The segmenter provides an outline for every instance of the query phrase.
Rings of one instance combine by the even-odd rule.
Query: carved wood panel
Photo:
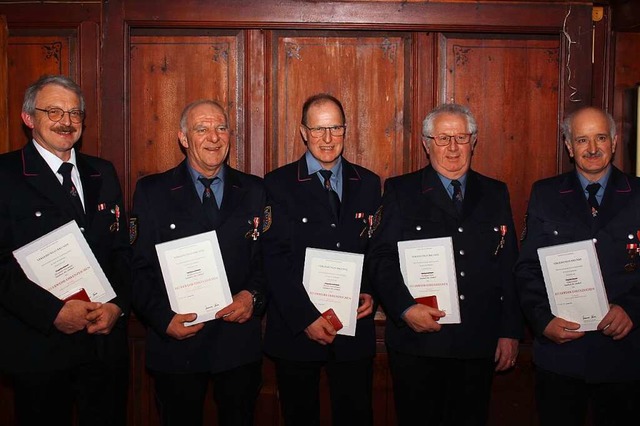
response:
[[[9,103],[8,100],[8,69],[7,71],[8,30],[5,16],[0,15],[0,153],[9,151],[9,135],[8,112]]]
[[[185,157],[180,150],[177,136],[179,128],[180,115],[184,107],[192,101],[205,98],[218,100],[228,109],[230,124],[233,134],[229,158],[230,166],[244,169],[244,125],[242,91],[243,38],[241,31],[233,34],[165,35],[132,35],[130,42],[129,72],[131,77],[129,88],[129,163],[130,193],[132,194],[137,179],[148,174],[164,171],[178,164]]]
[[[539,179],[557,174],[559,170],[558,159],[561,154],[558,125],[559,108],[560,42],[556,37],[494,37],[466,35],[468,36],[441,36],[441,100],[448,102],[454,101],[470,107],[478,123],[478,139],[472,165],[476,171],[506,182],[509,187],[517,232],[521,231],[530,189],[533,182]]]
[[[398,174],[403,171],[409,138],[408,107],[410,75],[408,71],[410,56],[406,52],[410,40],[409,36],[401,33],[381,35],[375,33],[361,34],[344,33],[316,34],[304,32],[283,32],[274,33],[272,71],[274,85],[272,89],[273,117],[271,121],[270,169],[297,160],[306,150],[299,132],[302,105],[309,96],[321,92],[327,92],[341,100],[345,109],[347,130],[343,155],[349,160],[373,170],[384,178]]]
[[[27,138],[20,115],[25,89],[43,74],[64,74],[75,78],[76,49],[75,39],[70,36],[27,36],[10,35],[8,45],[8,70],[10,77],[10,83],[8,92],[9,142],[9,150],[20,149],[25,143]]]

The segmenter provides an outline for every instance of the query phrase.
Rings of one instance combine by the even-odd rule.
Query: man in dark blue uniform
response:
[[[311,96],[304,104],[300,132],[308,150],[303,157],[266,175],[265,180],[272,210],[273,224],[269,233],[265,235],[265,268],[270,296],[265,338],[265,351],[274,359],[281,405],[286,425],[319,425],[319,384],[321,369],[325,367],[329,380],[333,425],[372,425],[372,364],[375,351],[372,292],[366,279],[362,280],[355,337],[336,335],[336,331],[311,301],[303,286],[303,271],[306,247],[358,253],[366,253],[369,239],[368,217],[373,215],[380,202],[380,181],[377,175],[364,168],[349,162],[341,156],[346,135],[345,113],[341,104],[335,97],[325,94]]]
[[[628,425],[638,421],[640,394],[640,332],[637,328],[640,318],[640,275],[637,249],[640,236],[640,179],[625,174],[610,164],[618,142],[612,116],[596,108],[583,108],[566,118],[562,127],[566,146],[575,163],[575,171],[539,181],[533,185],[527,213],[527,230],[516,269],[516,276],[523,310],[535,333],[534,360],[536,367],[536,396],[541,424],[581,425],[585,423],[589,404],[596,425]],[[590,239],[594,240],[610,308],[597,327],[598,331],[578,332],[579,324],[552,315],[537,253],[537,248]]]
[[[383,200],[381,224],[374,234],[366,268],[387,315],[386,336],[398,421],[400,426],[419,423],[425,425],[483,425],[487,419],[493,372],[505,370],[514,365],[522,329],[522,322],[512,275],[512,268],[517,256],[517,248],[507,186],[503,183],[486,177],[469,169],[477,135],[476,121],[467,108],[456,104],[445,104],[429,113],[423,123],[423,143],[431,164],[422,170],[386,180]],[[442,325],[437,321],[446,314],[434,307],[416,303],[401,275],[397,242],[427,239],[451,236],[453,244],[461,323]]]
[[[204,399],[209,381],[213,379],[215,400],[217,405],[219,424],[228,426],[253,425],[254,408],[261,381],[260,308],[264,286],[259,239],[266,195],[260,178],[237,171],[225,164],[230,147],[230,132],[227,115],[222,106],[214,101],[202,100],[191,103],[183,110],[178,137],[187,158],[176,167],[165,172],[145,177],[138,182],[134,198],[133,214],[138,226],[137,240],[134,245],[133,272],[133,300],[136,311],[148,326],[147,365],[154,376],[158,406],[163,425],[202,426]],[[156,244],[211,231],[216,231],[225,269],[233,299],[232,303],[218,312],[217,319],[194,325],[186,324],[196,319],[196,313],[175,313],[171,308],[155,248]]]
[[[71,425],[74,405],[79,424],[124,425],[126,421],[127,367],[126,315],[129,309],[130,287],[130,248],[120,185],[113,165],[107,161],[80,153],[73,147],[82,135],[85,103],[80,87],[66,76],[44,76],[26,90],[22,112],[22,120],[32,132],[32,139],[22,149],[0,156],[0,296],[0,334],[4,343],[0,356],[0,371],[9,373],[14,386],[17,418],[20,425]],[[62,301],[27,278],[12,255],[12,251],[39,238],[72,220],[76,221],[95,257],[117,295],[115,299],[103,304],[78,300]]]

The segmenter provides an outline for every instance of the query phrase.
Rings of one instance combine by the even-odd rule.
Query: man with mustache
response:
[[[561,125],[566,147],[575,164],[575,171],[539,181],[533,185],[528,208],[526,230],[519,259],[515,269],[522,307],[535,335],[534,348],[534,361],[536,365],[536,400],[541,424],[584,425],[590,407],[595,425],[627,425],[639,418],[640,382],[640,332],[637,327],[640,321],[640,276],[637,253],[640,231],[640,179],[625,174],[611,164],[618,142],[614,120],[608,113],[592,107],[585,107],[568,116]],[[585,240],[594,240],[610,307],[596,331],[579,331],[579,324],[554,316],[551,312],[537,252],[537,248]]]
[[[17,421],[21,425],[71,425],[74,405],[79,424],[122,425],[126,424],[127,367],[126,316],[130,297],[129,242],[120,185],[113,165],[107,161],[80,153],[74,146],[82,134],[86,106],[80,87],[67,76],[44,76],[26,89],[21,119],[31,131],[32,139],[20,150],[0,155],[0,290],[0,334],[4,342],[0,355],[0,371],[7,372],[14,386]],[[76,222],[118,297],[105,304],[78,300],[62,301],[27,278],[12,255],[12,251],[50,232],[72,220]]]
[[[344,110],[340,101],[330,94],[316,94],[303,103],[300,132],[307,151],[300,159],[266,174],[265,180],[273,215],[273,227],[264,239],[265,261],[270,297],[265,336],[265,351],[275,362],[279,394],[285,426],[316,426],[320,424],[319,388],[321,372],[324,368],[328,376],[331,404],[332,425],[367,426],[372,424],[372,388],[375,341],[373,315],[374,305],[368,280],[364,277],[361,284],[355,336],[337,335],[334,327],[313,304],[302,285],[306,247],[365,254],[369,240],[367,219],[380,205],[380,181],[378,176],[363,167],[350,163],[342,155],[347,129]],[[328,197],[338,197],[335,202]]]

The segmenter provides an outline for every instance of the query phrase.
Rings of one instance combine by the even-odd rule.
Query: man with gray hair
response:
[[[637,326],[640,322],[640,270],[638,262],[638,249],[640,242],[640,179],[625,174],[611,164],[618,142],[613,118],[607,113],[592,106],[577,110],[563,121],[562,130],[566,147],[575,164],[575,170],[534,183],[528,207],[526,231],[515,273],[523,311],[534,332],[534,362],[536,366],[536,400],[541,424],[585,425],[589,407],[595,425],[628,425],[639,419],[640,381],[640,333]],[[588,240],[594,241],[609,307],[598,322],[596,331],[583,331],[578,323],[552,314],[537,250],[538,248]]]
[[[487,420],[493,372],[507,370],[515,365],[518,349],[518,340],[522,334],[522,321],[512,275],[512,268],[517,256],[517,247],[507,187],[504,183],[484,176],[469,168],[477,139],[477,124],[468,108],[455,104],[444,104],[431,111],[424,120],[422,141],[431,164],[422,170],[386,180],[382,204],[381,224],[374,233],[371,250],[365,265],[387,316],[386,339],[399,426],[415,424],[416,420],[425,425],[484,425]],[[458,294],[451,296],[451,305],[459,304],[460,323],[440,324],[443,318],[453,313],[417,302],[415,293],[410,290],[401,273],[398,242],[448,237],[452,240]]]
[[[217,407],[219,426],[253,426],[254,407],[261,383],[261,321],[264,287],[260,236],[268,229],[269,223],[262,222],[266,196],[262,179],[233,169],[226,163],[231,144],[231,131],[226,111],[220,103],[212,100],[198,100],[187,105],[182,112],[178,140],[187,158],[171,170],[141,178],[137,183],[132,214],[137,224],[133,261],[133,302],[136,312],[148,327],[146,363],[155,380],[155,393],[162,424],[166,426],[201,426],[203,421],[203,406],[209,382],[213,380],[213,394]],[[214,320],[193,324],[198,315],[192,312],[175,312],[171,306],[155,246],[162,243],[214,230],[216,234],[233,301],[218,311]]]
[[[128,234],[120,185],[114,167],[110,162],[80,153],[74,146],[82,134],[85,103],[80,87],[65,75],[42,76],[26,90],[22,113],[22,121],[31,130],[32,138],[23,148],[0,156],[0,301],[0,331],[4,344],[0,357],[0,371],[8,373],[15,390],[16,415],[19,425],[71,425],[74,407],[79,424],[122,425],[126,424],[127,376],[128,366],[126,330],[130,288],[130,263]],[[27,278],[11,252],[71,221],[75,221],[116,294],[115,298],[105,303],[59,298]]]

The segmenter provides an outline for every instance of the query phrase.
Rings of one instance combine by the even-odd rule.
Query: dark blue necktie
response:
[[[77,189],[73,183],[71,176],[71,172],[74,166],[73,163],[63,162],[59,168],[58,173],[62,175],[63,179],[62,186],[65,192],[68,196],[75,211],[77,218],[81,224],[84,222],[85,213]]]
[[[327,192],[328,196],[328,201],[332,212],[335,218],[339,220],[339,215],[340,207],[341,203],[338,195],[333,189],[331,185],[330,179],[332,175],[332,171],[323,169],[319,171],[322,176],[324,180],[324,187]]]
[[[203,208],[207,217],[212,225],[216,225],[219,215],[219,209],[216,201],[215,196],[211,188],[212,183],[217,179],[220,179],[217,177],[211,178],[199,177],[198,179],[203,185],[205,189],[204,189],[202,201]]]
[[[588,202],[591,208],[592,217],[597,217],[599,206],[596,195],[599,190],[601,186],[599,183],[592,183],[587,185],[586,189],[589,194],[588,198]]]
[[[451,180],[451,184],[453,187],[453,193],[452,200],[458,215],[461,215],[463,210],[463,197],[461,189],[461,183],[457,180]]]

